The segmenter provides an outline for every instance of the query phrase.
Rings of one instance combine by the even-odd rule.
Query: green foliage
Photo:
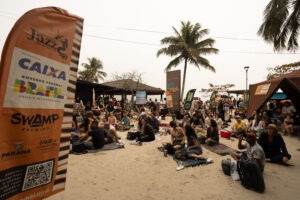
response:
[[[78,78],[82,80],[86,80],[86,81],[98,83],[99,81],[99,79],[104,80],[104,76],[105,77],[108,75],[103,71],[103,66],[102,61],[94,57],[91,58],[88,58],[89,63],[82,63],[82,65],[84,68],[84,70],[78,72],[79,76]]]
[[[269,80],[273,78],[275,78],[288,73],[295,71],[300,69],[300,62],[294,62],[296,63],[285,64],[280,66],[270,67],[267,68],[268,72],[267,79]]]
[[[286,49],[290,51],[295,51],[298,47],[298,40],[300,17],[300,0],[270,0],[269,4],[266,7],[264,11],[264,20],[262,24],[259,29],[258,34],[262,36],[265,41],[272,43],[275,51],[280,51]]]
[[[197,23],[193,25],[189,22],[181,22],[181,29],[178,31],[176,28],[172,27],[176,35],[172,36],[166,37],[161,40],[161,45],[167,45],[167,47],[162,48],[157,51],[157,57],[163,54],[168,56],[175,57],[173,60],[171,60],[165,69],[165,71],[171,70],[172,68],[177,67],[180,63],[184,62],[184,69],[183,82],[181,94],[181,101],[184,94],[185,81],[186,75],[187,63],[191,64],[195,66],[199,69],[202,67],[211,71],[215,72],[215,69],[206,58],[203,57],[203,55],[214,54],[218,53],[218,49],[213,47],[215,40],[210,38],[202,40],[201,39],[209,33],[208,29],[201,29],[201,24]]]

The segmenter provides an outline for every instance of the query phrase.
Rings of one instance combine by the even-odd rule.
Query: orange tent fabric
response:
[[[300,70],[296,70],[296,71],[283,75],[279,77],[275,78],[251,85],[250,84],[249,91],[249,101],[247,114],[248,118],[254,110],[260,110],[262,107],[272,96],[279,88],[283,91],[292,102],[297,110],[298,112],[300,109],[300,105],[299,101],[300,97]]]

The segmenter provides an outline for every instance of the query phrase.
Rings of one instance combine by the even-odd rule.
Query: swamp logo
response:
[[[51,125],[55,123],[59,118],[59,115],[57,114],[45,115],[37,114],[28,116],[21,113],[14,113],[11,117],[11,123],[14,125],[18,125],[29,126],[30,128],[41,127],[45,125]]]

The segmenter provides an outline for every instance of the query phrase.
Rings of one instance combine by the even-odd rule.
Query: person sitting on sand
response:
[[[86,137],[87,140],[84,143],[85,147],[88,149],[99,149],[103,148],[103,147],[105,143],[104,131],[103,129],[99,129],[98,125],[98,121],[94,120],[91,124],[91,130]]]
[[[151,125],[151,118],[149,117],[141,117],[141,121],[142,125],[141,130],[141,134],[138,135],[136,141],[138,144],[142,144],[142,142],[147,142],[154,141],[155,139],[155,135],[153,127]]]
[[[291,155],[289,154],[284,141],[281,135],[277,132],[277,128],[275,124],[270,124],[269,123],[267,132],[262,133],[259,138],[258,142],[264,150],[267,160],[273,163],[277,163],[287,165],[289,165],[288,161],[291,159]]]
[[[115,129],[113,127],[112,129],[109,123],[105,123],[103,127],[104,131],[105,139],[105,144],[114,143],[112,142],[119,143],[119,139],[118,141],[119,138]]]
[[[171,142],[163,142],[162,144],[164,148],[164,156],[167,156],[167,153],[172,154],[174,154],[176,150],[178,150],[184,147],[185,145],[185,137],[184,130],[180,127],[177,126],[175,121],[172,121],[169,123],[171,128],[170,131],[171,138]]]
[[[288,111],[285,118],[284,117],[283,125],[283,129],[284,135],[288,135],[291,136],[293,133],[293,126],[294,122],[293,115],[294,115],[292,111]]]
[[[256,138],[256,134],[252,132],[248,132],[246,135],[246,144],[242,144],[243,136],[244,135],[239,135],[238,140],[238,147],[240,150],[245,149],[246,149],[246,154],[248,158],[255,159],[257,162],[262,172],[264,170],[265,162],[265,154],[262,147],[257,143]],[[242,153],[238,151],[236,151],[231,153],[231,157],[236,160],[240,160]]]
[[[116,123],[117,125],[117,121],[116,117],[115,117],[113,112],[111,112],[109,113],[108,122],[109,124],[115,127]]]
[[[213,119],[211,119],[209,125],[210,123],[210,125],[207,130],[207,137],[206,135],[207,139],[205,141],[206,144],[212,146],[218,144],[219,144],[219,133],[218,126],[215,120]]]
[[[246,125],[241,119],[240,115],[237,115],[236,117],[236,121],[233,127],[233,135],[231,136],[238,137],[240,136],[238,135],[241,135],[245,136],[246,132],[246,127],[247,129]]]
[[[117,130],[120,130],[125,131],[130,130],[131,126],[130,128],[130,120],[128,116],[128,112],[126,110],[125,112],[124,110],[123,115],[121,122],[116,125]]]
[[[190,125],[186,125],[185,128],[185,132],[187,139],[187,143],[186,156],[189,158],[199,159],[203,160],[207,160],[207,162],[212,162],[212,159],[208,159],[208,158],[202,155],[202,149],[200,144],[198,140],[194,129]]]

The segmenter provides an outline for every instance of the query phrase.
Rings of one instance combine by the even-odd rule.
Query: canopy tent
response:
[[[300,103],[296,101],[300,99],[300,70],[296,70],[296,71],[281,76],[273,79],[264,81],[256,84],[250,85],[249,92],[249,102],[248,107],[247,116],[250,116],[252,112],[256,110],[260,110],[265,103],[274,95],[279,88],[280,88],[293,103],[298,112],[300,109]]]
[[[102,83],[102,85],[115,88],[114,92],[112,93],[117,94],[131,94],[130,90],[132,89],[134,92],[135,93],[137,91],[146,91],[147,95],[162,95],[166,92],[165,91],[159,88],[154,87],[141,83],[138,82],[131,79],[122,79],[124,80],[119,80]]]
[[[99,95],[129,95],[132,93],[127,89],[132,88],[137,88],[133,90],[135,94],[136,90],[146,91],[147,95],[163,95],[165,91],[159,88],[157,88],[144,84],[135,82],[135,81],[127,79],[109,82],[99,84],[97,83],[93,83],[86,81],[77,79],[76,90],[76,96],[79,96],[80,98],[84,103],[85,105],[89,100],[92,104],[93,98],[93,88],[95,91],[95,95],[96,99]]]
[[[95,94],[96,98],[97,97],[100,95],[111,94],[109,93],[115,89],[115,88],[108,86],[100,84],[88,82],[89,81],[79,80],[78,78],[76,86],[76,96],[79,96],[80,98],[84,103],[85,104],[89,101],[91,104],[93,100],[93,88],[95,92]]]

